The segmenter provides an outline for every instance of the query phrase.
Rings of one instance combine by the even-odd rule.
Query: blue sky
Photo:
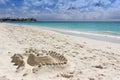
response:
[[[54,21],[61,20],[73,20],[77,21],[82,20],[120,20],[120,0],[0,0],[0,17],[25,17],[25,18],[29,17],[33,17],[38,19],[39,20],[49,20],[51,21],[56,20]]]

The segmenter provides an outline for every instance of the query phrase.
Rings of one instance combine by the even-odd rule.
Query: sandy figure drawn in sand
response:
[[[63,56],[65,55],[62,55],[53,51],[47,51],[49,52],[45,51],[47,52],[43,55],[38,55],[38,51],[37,53],[36,48],[35,50],[30,48],[28,51],[24,51],[26,52],[25,55],[27,53],[28,54],[27,59],[27,61],[26,61],[28,65],[33,66],[33,67],[36,66],[40,67],[45,66],[52,65],[56,66],[59,65],[57,66],[67,64],[67,59]],[[16,64],[13,65],[19,66],[16,68],[19,69],[21,67],[25,67],[25,62],[23,61],[25,61],[23,57],[23,55],[19,54],[15,54],[11,57],[12,59],[11,63],[12,62]]]
[[[12,61],[11,62],[16,64],[13,65],[18,66],[17,69],[21,68],[19,67],[24,67],[25,65],[24,61],[22,60],[24,59],[22,55],[20,54],[15,54],[11,57],[12,59]]]

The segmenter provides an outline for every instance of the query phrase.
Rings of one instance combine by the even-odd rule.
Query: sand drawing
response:
[[[67,64],[67,60],[64,55],[58,53],[53,51],[45,51],[45,53],[43,54],[39,54],[39,51],[35,49],[30,48],[24,52],[26,53],[24,54],[28,54],[26,63],[29,65],[34,67],[35,65],[35,67],[38,66],[39,67],[46,66],[50,65],[48,66],[52,65],[50,66],[56,66],[63,65]],[[25,56],[21,54],[15,54],[11,57],[12,61],[10,62],[16,63],[14,65],[18,66],[17,69],[19,69],[21,67],[25,67],[25,62],[24,58]]]
[[[15,54],[11,57],[12,59],[12,61],[11,62],[16,64],[13,65],[18,66],[17,69],[21,68],[19,67],[24,67],[25,65],[24,61],[22,60],[24,59],[22,55],[20,54]]]

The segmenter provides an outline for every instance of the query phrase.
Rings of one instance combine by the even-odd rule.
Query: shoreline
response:
[[[65,34],[78,37],[82,37],[92,39],[101,41],[105,41],[115,43],[119,43],[120,45],[120,36],[117,36],[104,34],[90,33],[86,32],[74,31],[66,29],[60,29],[54,28],[42,27],[43,29],[50,30],[64,34]],[[40,28],[41,28],[41,27],[40,26]]]
[[[31,25],[27,25],[26,23],[26,25],[22,24],[17,24],[18,25],[26,26],[30,27],[34,27],[32,26],[36,27],[48,30],[50,30],[60,33],[73,36],[87,38],[97,40],[109,42],[115,43],[119,43],[120,45],[120,36],[115,35],[117,36],[114,35],[106,34],[95,33],[89,32],[75,31],[76,30],[73,31],[69,29],[56,28],[52,28],[44,26]],[[10,22],[10,24],[11,24],[11,23]],[[15,24],[15,25],[16,25],[16,24]]]
[[[106,35],[93,33],[79,32],[75,31],[77,32],[70,32],[72,31],[68,32],[70,31],[64,31],[66,32],[62,31],[55,30],[53,31],[59,32],[64,34],[73,35],[74,36],[83,37],[96,40],[105,41],[115,43],[119,43],[120,45],[120,37],[110,35]]]

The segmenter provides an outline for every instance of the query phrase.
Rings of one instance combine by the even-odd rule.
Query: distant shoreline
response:
[[[32,22],[42,22],[47,23],[51,22],[49,23],[54,22],[58,23],[69,22],[67,23],[71,22],[69,23],[74,22],[74,23],[81,22],[92,22],[90,23],[95,22],[100,22],[98,23],[102,22],[100,23],[105,22],[112,23],[110,22],[120,23],[120,21],[42,21],[36,20]],[[18,22],[23,22],[21,21],[15,21]],[[27,22],[27,21],[23,21],[26,22]],[[8,22],[9,22],[9,21],[8,20]],[[11,22],[12,22],[12,21],[11,20]],[[29,22],[30,21],[28,21],[28,22]]]
[[[0,18],[0,22],[36,22],[37,20],[33,18]]]

